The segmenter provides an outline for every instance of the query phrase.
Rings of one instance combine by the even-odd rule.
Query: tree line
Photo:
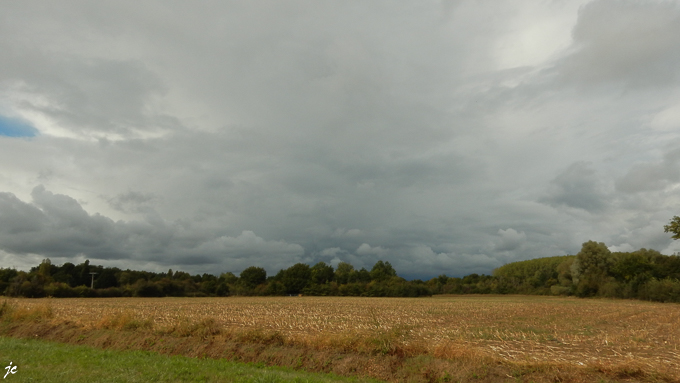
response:
[[[482,275],[472,274],[462,278],[448,278],[443,275],[428,282],[434,294],[448,293],[459,294],[475,293],[480,294],[518,294],[569,295],[581,297],[602,297],[636,299],[666,302],[680,302],[680,255],[665,256],[657,251],[643,248],[632,252],[611,252],[603,242],[588,241],[582,244],[581,250],[575,255],[548,257],[510,263],[494,270],[493,275]],[[671,233],[674,240],[680,239],[680,217],[674,216],[664,228],[665,233]]]
[[[434,294],[465,294],[469,293],[484,294],[568,295],[582,297],[599,297],[637,299],[665,302],[680,302],[680,256],[676,255],[666,256],[654,250],[642,249],[631,252],[611,252],[604,243],[589,241],[582,245],[581,251],[576,255],[549,257],[510,263],[494,270],[493,275],[480,275],[472,274],[460,279],[440,276],[431,288]]]
[[[604,243],[587,241],[577,255],[555,256],[510,263],[494,270],[493,275],[471,274],[460,278],[441,275],[427,281],[417,280],[408,281],[398,276],[389,262],[378,261],[371,269],[355,269],[350,263],[341,262],[336,268],[321,261],[314,266],[298,263],[269,277],[264,268],[253,266],[246,268],[238,276],[229,271],[216,276],[208,273],[192,275],[182,271],[160,273],[91,265],[87,260],[81,264],[65,263],[58,267],[47,258],[27,272],[9,268],[0,268],[0,292],[6,296],[37,297],[149,297],[266,296],[301,295],[327,296],[417,297],[438,294],[507,294],[595,296],[615,298],[626,298],[668,302],[680,302],[680,255],[666,256],[654,250],[642,249],[631,252],[611,252]]]
[[[34,297],[144,297],[185,296],[196,297],[237,295],[246,296],[260,295],[265,296],[299,295],[332,296],[416,297],[433,295],[431,291],[423,281],[408,281],[398,276],[389,262],[377,261],[370,271],[364,268],[356,269],[349,263],[341,262],[336,268],[323,262],[311,266],[301,263],[279,271],[276,275],[268,276],[264,268],[253,266],[246,268],[238,276],[228,271],[218,276],[208,273],[192,275],[186,272],[169,270],[165,273],[160,273],[91,265],[88,260],[78,265],[68,262],[58,266],[46,259],[26,272],[8,268],[0,269],[0,293],[9,296]]]

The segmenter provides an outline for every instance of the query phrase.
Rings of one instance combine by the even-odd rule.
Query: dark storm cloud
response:
[[[298,262],[349,262],[368,269],[379,259],[390,261],[401,274],[418,275],[483,273],[510,261],[577,252],[583,242],[591,238],[615,246],[664,246],[668,253],[675,248],[655,235],[678,207],[675,147],[680,146],[680,94],[675,89],[678,73],[677,5],[666,2],[577,1],[530,4],[502,1],[487,4],[473,1],[437,3],[258,1],[240,3],[152,1],[142,3],[119,1],[41,3],[7,2],[0,15],[0,115],[21,118],[40,132],[29,139],[0,136],[0,184],[3,226],[0,244],[8,259],[28,259],[34,255],[121,260],[119,265],[204,272],[236,271],[255,264],[273,272]],[[670,153],[655,163],[659,149]]]
[[[30,205],[23,202],[10,193],[3,193],[0,202],[0,216],[3,233],[0,243],[4,251],[20,253],[36,253],[48,256],[55,256],[76,255],[82,252],[95,253],[104,258],[120,258],[125,256],[113,245],[121,238],[113,221],[99,215],[90,216],[75,200],[67,196],[53,194],[41,186],[34,188],[32,194],[34,204]]]
[[[301,246],[280,241],[266,241],[250,231],[244,231],[237,237],[222,236],[210,238],[178,223],[172,224],[156,220],[144,221],[116,222],[99,214],[89,215],[76,200],[67,196],[50,192],[41,185],[32,190],[32,204],[23,202],[10,193],[0,193],[0,250],[12,253],[27,253],[40,254],[47,257],[68,258],[83,256],[95,260],[105,260],[128,259],[134,261],[151,260],[161,265],[178,264],[190,268],[195,265],[215,264],[224,269],[240,270],[254,263],[266,267],[270,272],[302,257],[303,250]],[[135,193],[128,193],[128,198]]]

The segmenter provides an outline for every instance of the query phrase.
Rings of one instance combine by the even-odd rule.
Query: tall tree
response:
[[[251,266],[247,268],[240,273],[240,279],[243,284],[249,288],[253,288],[265,282],[267,277],[266,270],[260,267]]]
[[[337,265],[337,269],[335,271],[335,279],[337,283],[342,284],[347,284],[349,280],[350,275],[355,272],[354,267],[350,264],[346,262],[341,262]]]
[[[678,216],[674,216],[669,223],[669,224],[664,226],[664,231],[667,233],[673,233],[672,239],[680,239],[680,217]]]
[[[298,263],[283,271],[282,282],[288,294],[297,294],[311,282],[311,268],[307,265],[302,263]]]
[[[601,242],[588,241],[582,244],[582,248],[571,267],[572,276],[577,284],[577,295],[582,296],[591,296],[597,294],[601,287],[607,280],[611,266],[614,264],[614,260],[605,244]]]
[[[332,266],[328,265],[324,262],[319,262],[311,268],[311,277],[313,282],[317,284],[323,284],[332,280],[334,276],[334,270]]]
[[[370,276],[372,280],[379,281],[385,280],[397,275],[396,274],[396,271],[389,262],[384,262],[380,259],[373,267],[370,272]]]

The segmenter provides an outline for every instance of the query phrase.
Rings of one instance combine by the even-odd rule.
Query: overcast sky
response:
[[[30,268],[48,256],[55,264],[83,262],[151,271],[184,270],[193,273],[238,272],[251,265],[264,267],[270,274],[299,262],[347,263],[369,268],[379,259],[391,262],[400,276],[423,278],[488,273],[507,262],[577,253],[584,241],[595,240],[622,252],[648,247],[671,255],[680,248],[662,228],[680,209],[680,4],[672,1],[190,1],[87,1],[1,1],[0,15],[0,267]]]

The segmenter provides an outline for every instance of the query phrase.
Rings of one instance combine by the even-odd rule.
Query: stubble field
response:
[[[666,380],[680,379],[680,305],[623,300],[607,300],[552,297],[501,296],[442,296],[430,298],[416,298],[267,297],[189,298],[139,298],[10,300],[15,306],[28,310],[49,306],[53,322],[69,322],[85,328],[96,329],[106,328],[133,329],[159,334],[173,334],[192,323],[207,323],[212,330],[203,335],[258,333],[260,337],[274,334],[287,343],[314,349],[331,349],[389,355],[427,355],[438,359],[482,358],[519,364],[598,369],[616,368],[633,371],[632,376],[662,377]]]

